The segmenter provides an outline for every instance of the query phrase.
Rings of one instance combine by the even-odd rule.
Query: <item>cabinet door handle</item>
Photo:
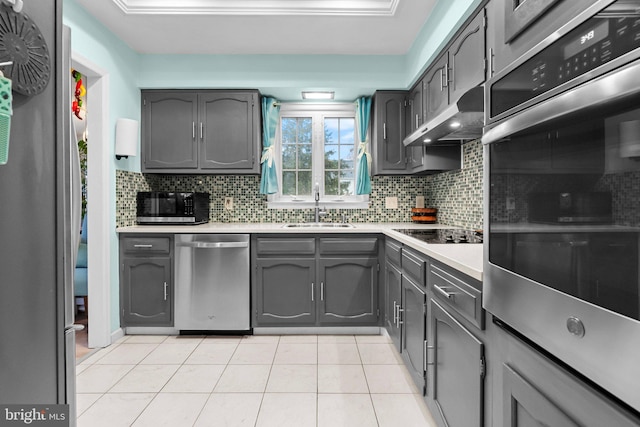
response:
[[[398,327],[404,323],[401,315],[404,311],[404,309],[399,306],[398,307]]]
[[[195,122],[196,121],[192,122],[192,139],[196,140],[196,126]]]
[[[427,370],[427,360],[428,356],[427,352],[428,348],[428,341],[426,340],[424,340],[424,348],[423,363],[423,367],[425,374]]]
[[[324,301],[324,282],[321,282],[321,301]]]
[[[397,304],[395,300],[393,303],[393,322],[397,327]]]
[[[203,140],[203,122],[200,122],[200,139]]]
[[[433,285],[433,288],[441,294],[448,299],[453,299],[455,294],[453,293],[448,292],[443,288],[436,285]]]
[[[386,140],[387,140],[387,134],[386,123],[387,122],[383,123],[383,139]]]
[[[443,89],[449,86],[449,70],[448,63],[446,63],[444,69],[444,82]]]
[[[167,291],[168,287],[166,280],[164,283],[164,301],[167,301],[168,295]]]
[[[494,53],[493,48],[490,48],[489,51],[489,77],[492,77],[494,74]]]
[[[314,298],[315,288],[314,282],[312,282],[311,285],[311,301],[314,302]]]
[[[415,116],[415,128],[418,129],[419,125],[419,116],[417,113]]]
[[[428,351],[430,350],[434,351],[435,349],[435,347],[433,346],[428,346],[426,340],[425,343],[427,352],[426,363],[427,367],[429,365],[434,365],[434,361],[429,362],[428,357]],[[434,358],[435,360],[435,357]]]
[[[154,246],[151,244],[134,244],[134,248],[151,248]]]

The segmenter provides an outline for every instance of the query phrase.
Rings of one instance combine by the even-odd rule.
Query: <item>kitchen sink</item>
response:
[[[346,223],[290,223],[283,225],[283,228],[354,228],[354,225]]]

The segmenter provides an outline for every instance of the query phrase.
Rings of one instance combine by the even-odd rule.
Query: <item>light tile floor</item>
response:
[[[432,417],[396,351],[386,336],[327,336],[304,335],[298,336],[198,337],[156,336],[127,336],[115,344],[91,355],[77,366],[78,427],[159,426],[183,427],[190,426],[207,427],[212,426],[301,427],[310,426],[353,427],[386,426],[436,427]]]

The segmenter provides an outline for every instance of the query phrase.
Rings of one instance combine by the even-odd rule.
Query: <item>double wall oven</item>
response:
[[[485,242],[484,305],[500,322],[574,369],[599,387],[636,410],[640,410],[640,291],[639,269],[640,205],[640,0],[600,0],[591,6],[488,82],[486,86],[486,128],[482,139],[485,151]]]

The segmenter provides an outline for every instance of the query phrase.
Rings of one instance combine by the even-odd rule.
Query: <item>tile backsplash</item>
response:
[[[429,176],[373,176],[369,209],[329,209],[324,221],[339,222],[343,213],[350,222],[411,222],[410,208],[415,206],[416,196],[425,196],[425,206],[438,208],[438,223],[474,229],[482,227],[482,146],[479,140],[463,145],[463,169]],[[118,227],[135,225],[135,199],[137,191],[205,191],[211,193],[210,222],[247,222],[251,223],[278,222],[299,222],[312,220],[313,209],[268,209],[266,195],[259,194],[259,176],[232,175],[166,175],[144,174],[118,170],[116,174],[116,222]],[[385,209],[385,198],[390,196],[398,198],[398,209]],[[223,199],[229,196],[234,198],[234,209],[230,211],[224,210]]]

